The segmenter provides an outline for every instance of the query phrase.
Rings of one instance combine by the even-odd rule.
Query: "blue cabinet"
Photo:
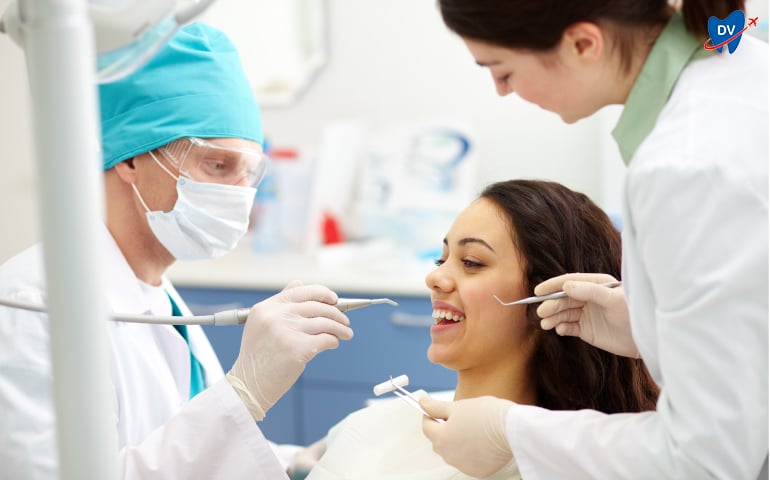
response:
[[[428,360],[426,354],[430,341],[428,325],[432,324],[430,299],[426,297],[399,297],[389,297],[399,303],[399,307],[380,305],[348,312],[355,335],[352,340],[341,342],[338,349],[323,352],[310,362],[296,384],[270,411],[260,426],[268,439],[278,443],[309,444],[325,435],[328,429],[351,412],[362,407],[366,400],[373,397],[372,387],[392,376],[407,374],[410,379],[410,390],[424,389],[429,391],[454,389],[456,381],[455,373]],[[248,307],[270,296],[276,292],[176,286],[178,290],[195,314],[207,314],[226,309]],[[205,330],[225,370],[231,367],[238,354],[243,326],[218,327],[206,326]],[[338,292],[341,297],[383,297],[382,293],[367,295]]]

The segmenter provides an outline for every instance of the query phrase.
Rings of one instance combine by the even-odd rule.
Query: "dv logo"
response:
[[[756,26],[759,17],[749,18],[749,23],[744,26],[746,19],[744,12],[740,10],[735,10],[724,19],[720,19],[715,16],[711,16],[708,20],[707,26],[710,38],[704,43],[704,48],[708,50],[715,50],[721,54],[726,44],[730,55],[736,50],[739,44],[743,33],[751,26]]]

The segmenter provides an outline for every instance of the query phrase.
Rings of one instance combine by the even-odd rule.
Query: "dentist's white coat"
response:
[[[592,411],[550,412],[527,406],[514,406],[507,415],[507,435],[524,480],[566,479],[767,479],[768,421],[768,45],[745,35],[735,55],[716,56],[690,64],[682,73],[652,132],[639,147],[628,168],[625,193],[623,243],[624,266],[623,279],[630,311],[633,336],[648,369],[663,389],[655,413],[606,415]]]
[[[116,421],[120,450],[118,462],[121,479],[286,479],[284,469],[238,396],[224,378],[222,369],[200,326],[187,327],[192,349],[204,368],[208,388],[189,401],[189,353],[185,341],[171,326],[109,322],[106,329],[110,342]],[[53,408],[48,319],[44,314],[0,307],[0,479],[51,480],[57,478],[56,428]],[[153,302],[136,278],[105,227],[104,234],[109,245],[107,259],[108,276],[107,293],[111,309],[123,313],[161,313],[162,305],[170,310],[168,302]],[[14,257],[0,267],[0,296],[37,303],[45,303],[42,250],[39,244]],[[174,295],[184,314],[190,312],[168,283],[165,288]],[[73,272],[72,281],[77,281],[77,272]]]

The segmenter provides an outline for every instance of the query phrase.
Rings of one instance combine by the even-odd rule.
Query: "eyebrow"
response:
[[[472,237],[467,237],[461,239],[457,242],[459,246],[463,246],[474,243],[479,244],[485,247],[494,253],[496,253],[494,249],[485,241],[483,239]],[[448,246],[448,242],[446,238],[444,238],[443,243]]]
[[[476,61],[476,65],[483,67],[488,67],[501,64],[502,62],[498,60],[493,60],[495,61],[486,61],[488,62],[482,61]]]

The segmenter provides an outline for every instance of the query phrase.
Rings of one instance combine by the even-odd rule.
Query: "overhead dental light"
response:
[[[180,28],[199,15],[212,4],[215,0],[186,1],[170,0],[88,0],[88,13],[94,29],[95,45],[97,56],[97,82],[106,83],[120,79],[138,69]],[[0,33],[7,33],[19,46],[24,47],[27,27],[30,20],[27,10],[28,0],[13,0],[0,18]]]

